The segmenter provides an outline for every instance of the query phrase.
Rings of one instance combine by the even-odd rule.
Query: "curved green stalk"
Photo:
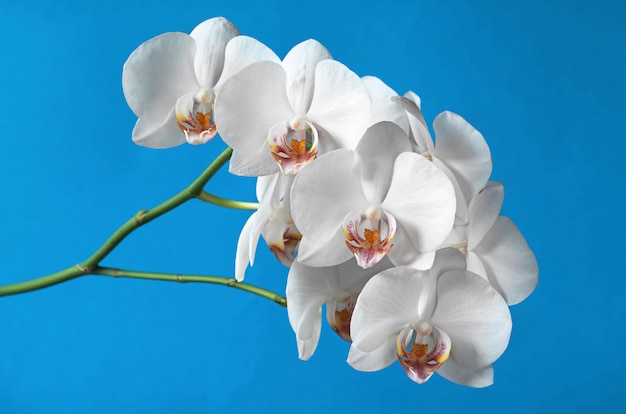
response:
[[[232,154],[232,149],[228,148],[219,155],[199,177],[185,189],[171,198],[149,210],[141,210],[115,231],[103,245],[84,262],[60,271],[35,279],[3,286],[0,286],[0,296],[14,295],[49,287],[78,277],[91,274],[184,282],[194,282],[218,284],[238,288],[272,300],[285,307],[286,302],[285,298],[273,292],[229,278],[213,276],[186,275],[118,270],[99,266],[100,262],[127,236],[136,229],[143,225],[168,212],[191,199],[205,197],[200,194],[209,194],[202,191],[205,185],[230,158]],[[251,205],[255,203],[240,203]]]
[[[35,279],[3,286],[0,286],[0,297],[3,296],[13,295],[32,291],[44,288],[64,282],[86,274],[80,266],[79,264],[52,274]]]
[[[231,287],[249,292],[273,301],[282,306],[286,306],[286,298],[274,292],[247,283],[235,281],[237,279],[218,276],[195,275],[189,274],[178,274],[149,272],[126,270],[103,267],[97,267],[90,273],[96,275],[102,275],[116,277],[146,279],[185,283],[191,282],[196,283],[203,283],[216,284]]]
[[[230,158],[232,154],[232,149],[228,148],[222,152],[196,180],[185,189],[171,198],[149,210],[141,210],[119,228],[114,233],[96,252],[79,266],[83,267],[87,273],[98,265],[126,236],[139,227],[168,212],[189,200],[198,197],[206,184],[214,175]]]
[[[233,200],[222,198],[206,192],[207,191],[203,191],[198,195],[198,199],[216,205],[220,206],[234,209],[247,210],[257,210],[259,206],[259,203],[253,202],[245,202]]]

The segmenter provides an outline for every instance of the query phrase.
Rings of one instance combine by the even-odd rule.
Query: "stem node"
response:
[[[136,213],[135,218],[136,223],[139,225],[143,224],[144,218],[148,211],[148,210],[143,209],[145,210],[140,210],[140,211]]]

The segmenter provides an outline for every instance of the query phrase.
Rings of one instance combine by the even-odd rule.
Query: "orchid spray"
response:
[[[376,77],[361,77],[336,60],[322,44],[312,39],[296,44],[282,59],[260,41],[240,34],[234,23],[220,17],[204,21],[189,33],[166,33],[142,43],[130,56],[123,67],[122,86],[127,103],[138,118],[131,138],[136,144],[156,149],[186,144],[208,145],[219,136],[228,146],[195,181],[177,195],[151,209],[137,212],[85,261],[50,275],[0,287],[0,296],[22,293],[58,284],[88,274],[171,281],[220,284],[260,295],[286,308],[301,360],[311,359],[320,339],[323,306],[329,326],[351,346],[346,362],[359,371],[378,371],[398,361],[409,379],[422,384],[436,373],[451,381],[471,387],[484,387],[493,383],[493,364],[507,348],[512,326],[509,308],[531,295],[538,281],[538,267],[533,253],[513,221],[500,215],[504,195],[503,184],[491,180],[492,163],[490,150],[482,134],[459,115],[445,111],[433,121],[434,140],[421,111],[421,99],[410,91],[401,96]],[[223,207],[253,211],[240,233],[231,277],[146,272],[103,267],[100,263],[131,232],[194,198]],[[244,282],[246,270],[253,265],[260,238],[287,268],[286,296]],[[256,202],[226,200],[205,191],[206,183],[228,162],[231,174],[257,177]]]

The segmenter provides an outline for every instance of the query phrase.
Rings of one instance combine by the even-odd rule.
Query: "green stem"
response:
[[[41,289],[64,282],[86,274],[83,268],[82,270],[79,264],[52,274],[35,279],[3,286],[0,286],[0,297],[5,296],[19,294]]]
[[[215,284],[231,287],[249,292],[270,300],[282,306],[286,306],[286,298],[272,291],[243,282],[237,282],[236,279],[218,276],[179,274],[149,272],[126,270],[98,266],[89,271],[77,265],[61,271],[36,279],[4,286],[0,286],[0,296],[5,296],[23,293],[40,289],[64,282],[85,275],[99,275],[117,277],[143,279],[166,281],[185,283],[189,282]]]
[[[222,198],[203,191],[198,195],[198,199],[216,205],[224,207],[233,209],[248,210],[255,210],[259,208],[259,204],[255,202],[246,202],[238,201]]]
[[[100,262],[127,236],[136,229],[181,205],[190,199],[206,197],[203,189],[207,183],[215,174],[230,158],[232,154],[232,148],[227,148],[217,157],[201,175],[185,189],[173,197],[149,210],[141,210],[115,231],[103,245],[84,262],[52,274],[35,279],[3,286],[0,286],[0,297],[28,292],[52,286],[88,274],[184,282],[193,282],[219,284],[244,290],[269,299],[283,306],[286,306],[286,299],[275,293],[246,283],[238,282],[235,279],[215,276],[185,275],[120,270],[98,266]],[[244,205],[253,203],[232,202]]]
[[[87,273],[98,265],[126,236],[139,227],[168,212],[189,200],[198,197],[206,184],[214,175],[230,158],[232,154],[232,149],[228,148],[220,154],[198,178],[185,189],[171,198],[149,210],[141,210],[119,228],[114,233],[96,252],[79,266],[85,269]]]
[[[249,292],[273,301],[282,306],[286,306],[286,298],[274,292],[247,283],[235,281],[237,279],[218,276],[195,275],[187,274],[158,273],[117,269],[105,267],[97,267],[90,273],[96,275],[102,275],[116,277],[132,278],[156,280],[184,283],[190,282],[216,284],[231,287]]]

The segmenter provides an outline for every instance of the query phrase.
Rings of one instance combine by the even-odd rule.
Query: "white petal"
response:
[[[132,132],[132,138],[135,143],[142,146],[150,148],[168,148],[180,145],[186,142],[185,135],[178,127],[176,123],[176,118],[173,106],[170,115],[166,118],[164,123],[160,125],[145,122],[142,118],[139,118]]]
[[[414,153],[403,153],[396,159],[392,181],[387,196],[382,205],[385,210],[389,211],[406,230],[413,243],[421,253],[435,251],[447,237],[453,226],[456,203],[453,186],[443,172],[422,156]]]
[[[339,288],[342,290],[354,294],[360,293],[367,282],[375,275],[394,266],[392,264],[387,258],[383,258],[379,263],[372,267],[367,269],[364,269],[357,265],[356,260],[349,260],[337,266]]]
[[[196,46],[194,41],[189,35],[182,33],[165,33],[143,43],[132,53],[124,65],[122,77],[122,84],[125,97],[129,106],[138,117],[143,119],[143,123],[162,125],[165,120],[171,113],[178,98],[182,95],[198,88],[193,63]]]
[[[276,174],[258,177],[256,185],[256,194],[257,200],[261,201],[264,197],[264,195],[268,188],[274,188],[279,177],[281,173],[276,173]]]
[[[485,235],[492,227],[500,212],[504,196],[504,190],[502,184],[495,182],[489,182],[486,188],[481,191],[470,201],[468,209],[469,217],[468,242],[468,249],[474,249],[482,240]]]
[[[267,61],[261,61],[250,65],[239,71],[224,82],[216,98],[215,107],[215,118],[218,130],[222,138],[234,151],[229,170],[236,175],[266,175],[277,171],[278,167],[272,157],[266,143],[268,132],[272,126],[282,121],[288,121],[293,115],[285,93],[285,73],[281,66],[273,62]],[[267,171],[271,163],[275,165],[273,171]]]
[[[355,150],[360,157],[363,165],[361,180],[367,198],[370,202],[378,204],[382,203],[386,195],[390,185],[393,173],[395,159],[403,152],[411,151],[411,146],[408,137],[402,129],[393,122],[380,122],[369,127],[361,139]]]
[[[255,256],[259,240],[269,221],[278,205],[274,200],[282,189],[279,184],[280,178],[278,178],[274,184],[266,187],[264,192],[261,196],[259,206],[256,212],[256,218],[249,237],[249,250],[250,264],[254,265]]]
[[[299,243],[298,250],[297,260],[302,263],[308,266],[318,267],[325,266],[334,266],[349,260],[354,257],[351,252],[346,246],[341,223],[335,229],[329,232],[327,238],[322,240],[311,237],[303,237]]]
[[[298,339],[300,358],[306,360],[312,355],[319,339],[321,326],[321,306],[333,295],[333,286],[336,286],[336,274],[332,269],[308,267],[294,261],[289,272],[286,289],[287,304],[289,321]]]
[[[473,251],[481,260],[487,272],[490,282],[505,298],[509,305],[517,304],[529,296],[534,290],[538,282],[538,267],[536,259],[521,233],[512,221],[506,217],[499,216],[490,231],[485,236],[480,244]]]
[[[461,385],[477,388],[481,388],[489,386],[493,384],[493,378],[494,374],[492,364],[482,368],[473,369],[467,368],[460,365],[454,360],[454,349],[453,347],[451,356],[437,371],[437,373],[448,380]]]
[[[455,194],[456,204],[455,220],[454,221],[455,225],[465,225],[469,222],[468,203],[456,178],[452,172],[442,161],[435,157],[432,157],[433,164],[443,172],[448,178],[453,186]]]
[[[230,160],[229,167],[229,172],[236,175],[245,176],[251,176],[255,177],[273,174],[279,172],[279,167],[275,160],[271,157],[271,153],[269,148],[265,142],[254,152],[248,151],[253,148],[242,148],[238,151],[234,151]]]
[[[379,78],[371,76],[364,76],[362,80],[368,91],[372,102],[371,113],[369,124],[372,125],[378,122],[385,121],[389,121],[398,125],[405,133],[408,136],[411,131],[407,114],[403,107],[397,102],[393,98],[398,96],[396,92],[388,86]]]
[[[477,255],[472,251],[468,251],[466,256],[467,266],[467,271],[474,273],[482,277],[484,280],[489,281],[488,274],[481,260],[478,255]]]
[[[319,342],[320,335],[321,329],[321,309],[318,315],[314,317],[314,326],[312,329],[314,333],[309,339],[303,340],[296,336],[299,358],[302,360],[308,360],[313,354]]]
[[[394,101],[401,105],[409,115],[408,119],[410,124],[411,134],[420,152],[424,152],[426,151],[433,152],[434,148],[434,144],[420,108],[420,98],[416,94],[409,90],[403,97],[395,97]]]
[[[291,207],[294,223],[303,236],[298,255],[309,256],[308,249],[327,242],[330,238],[336,235],[345,217],[350,211],[364,209],[369,206],[362,189],[359,178],[360,160],[355,152],[348,150],[337,150],[320,157],[301,170],[297,175],[293,184],[291,196]]]
[[[456,249],[450,248],[444,248],[446,249],[441,249],[436,252],[436,258],[430,270],[430,274],[440,275],[453,270],[466,270],[466,263],[463,254]]]
[[[387,255],[395,266],[408,266],[420,270],[425,270],[430,269],[435,258],[435,251],[422,252],[416,247],[404,228],[398,224],[393,241],[393,246],[391,250]]]
[[[371,352],[364,352],[360,350],[353,344],[350,349],[347,361],[354,369],[364,372],[372,372],[381,370],[387,367],[397,360],[396,339],[394,336],[390,336],[377,348]]]
[[[402,328],[412,323],[417,323],[420,319],[417,300],[427,281],[427,274],[407,267],[396,267],[382,272],[372,278],[365,286],[358,298],[353,314],[351,324],[351,336],[355,347],[364,352],[372,352],[381,346],[391,336],[396,336]]]
[[[419,299],[418,312],[423,319],[431,319],[437,302],[437,293],[439,276],[449,271],[456,270],[466,271],[465,257],[458,250],[450,248],[438,250],[430,268],[428,271],[428,278],[427,282],[420,293]]]
[[[224,63],[224,56],[226,45],[230,40],[239,34],[238,29],[229,21],[222,17],[217,17],[205,21],[192,30],[190,36],[196,41],[197,49],[194,62],[195,73],[201,86],[206,87],[214,87],[220,77]]]
[[[370,115],[371,102],[366,88],[361,79],[341,63],[330,60],[324,60],[317,65],[315,75],[315,86],[314,95],[307,115],[309,120],[324,129],[331,136],[319,139],[331,139],[335,142],[336,148],[345,148],[354,149],[368,126]]]
[[[237,245],[235,267],[235,277],[237,281],[243,281],[245,276],[245,271],[248,265],[251,261],[250,254],[250,238],[252,235],[252,230],[256,222],[257,216],[257,212],[254,212],[247,220],[240,234]]]
[[[287,75],[286,82],[286,92],[292,107],[297,115],[306,114],[311,103],[315,81],[315,73],[317,64],[323,60],[332,59],[331,55],[326,48],[317,41],[313,39],[309,39],[293,47],[288,53],[283,60],[282,65]]]
[[[452,341],[452,353],[459,364],[467,368],[476,369],[492,364],[504,351],[508,345],[511,329],[511,318],[507,304],[497,291],[479,276],[469,272],[461,271],[450,271],[439,277],[437,305],[431,322],[447,333]]]
[[[279,57],[267,46],[255,39],[247,36],[237,36],[228,42],[225,51],[225,60],[223,69],[219,80],[215,87],[218,92],[224,81],[245,67],[255,62],[265,60],[280,63]]]
[[[485,186],[491,174],[492,166],[490,150],[481,133],[460,116],[451,112],[446,111],[437,116],[433,123],[436,138],[435,149],[435,155],[448,166],[458,180],[466,200],[469,200]]]

